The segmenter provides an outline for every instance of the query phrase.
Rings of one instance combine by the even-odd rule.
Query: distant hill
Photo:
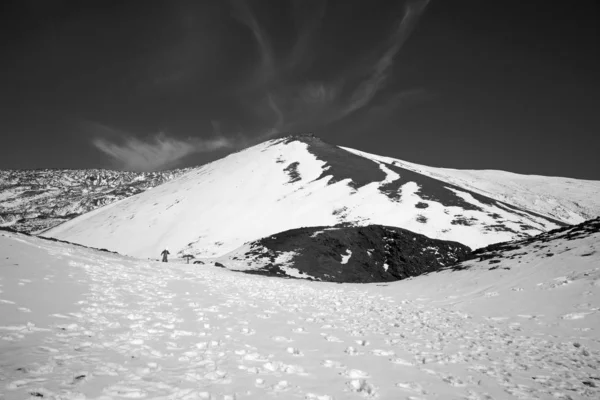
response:
[[[28,233],[38,233],[95,209],[142,192],[179,176],[188,170],[184,169],[160,172],[144,172],[140,173],[97,169],[80,170],[60,169],[42,169],[38,170],[0,170],[0,226],[10,227],[17,231]]]

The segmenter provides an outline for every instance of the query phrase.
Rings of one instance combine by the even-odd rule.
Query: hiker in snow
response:
[[[168,262],[168,258],[166,257],[170,254],[167,247],[162,251],[161,256],[162,254],[162,262]]]

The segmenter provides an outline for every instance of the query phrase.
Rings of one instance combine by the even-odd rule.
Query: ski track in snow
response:
[[[403,298],[399,284],[385,289],[372,285],[340,285],[246,275],[213,267],[152,263],[15,236],[0,237],[0,249],[9,256],[0,260],[0,313],[0,398],[19,399],[31,396],[47,398],[78,399],[91,398],[233,399],[410,399],[451,398],[478,399],[597,398],[600,394],[600,344],[591,334],[581,338],[590,327],[580,323],[563,336],[547,334],[539,328],[544,316],[528,315],[483,318],[425,298]],[[567,318],[585,322],[598,314],[589,304]]]

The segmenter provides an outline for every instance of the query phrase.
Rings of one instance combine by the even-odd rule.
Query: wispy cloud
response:
[[[182,159],[190,154],[211,152],[234,147],[234,141],[223,136],[217,136],[205,139],[199,138],[178,139],[167,135],[162,132],[143,139],[139,138],[100,124],[93,124],[96,133],[102,133],[102,136],[97,136],[92,139],[92,144],[99,150],[109,156],[116,168],[127,170],[142,171],[150,171],[173,167]]]
[[[285,122],[285,118],[276,101],[270,92],[267,97],[269,106],[276,116],[276,121],[272,127],[267,131],[266,136],[274,135],[280,133],[283,127]]]
[[[313,58],[313,54],[309,52],[311,42],[315,38],[324,18],[327,5],[327,0],[295,0],[293,3],[294,20],[297,32],[297,38],[291,50],[287,60],[287,67],[293,69],[300,68],[301,66],[310,64]]]
[[[373,64],[370,75],[367,79],[360,83],[353,93],[347,106],[341,116],[347,115],[367,105],[373,98],[378,91],[383,87],[395,57],[412,32],[420,16],[423,12],[430,0],[419,0],[406,5],[404,14],[397,24],[397,26],[389,41],[390,45],[380,58]]]
[[[260,79],[268,79],[275,70],[274,62],[274,55],[267,34],[259,23],[248,3],[244,0],[231,0],[233,11],[232,15],[251,30],[257,43],[261,59],[261,66],[258,70],[264,75]]]
[[[387,79],[392,72],[395,58],[413,30],[430,0],[412,0],[404,6],[403,14],[398,19],[382,50],[365,65],[361,65],[365,59],[357,60],[355,65],[349,68],[351,72],[341,70],[335,81],[305,78],[306,68],[314,57],[313,43],[325,18],[327,2],[318,0],[298,0],[292,3],[292,7],[296,36],[288,52],[276,58],[267,32],[256,17],[246,0],[232,0],[233,16],[251,30],[257,45],[261,60],[258,70],[253,82],[254,95],[262,99],[252,103],[264,124],[271,120],[267,128],[262,129],[255,135],[262,139],[291,130],[306,129],[325,125],[345,118],[351,114],[369,105],[380,91],[386,87]],[[401,92],[393,94],[394,99],[400,95],[403,103],[414,97],[412,92],[405,94]]]

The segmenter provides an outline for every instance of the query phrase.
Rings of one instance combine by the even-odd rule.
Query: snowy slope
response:
[[[76,216],[152,188],[186,172],[184,169],[159,172],[130,172],[92,169],[86,170],[52,169],[41,169],[37,170],[0,170],[0,226],[8,226],[18,231],[32,233],[44,231]]]
[[[505,253],[500,263],[469,261],[466,269],[445,271],[387,284],[339,284],[249,275],[207,265],[164,264],[139,260],[13,233],[0,233],[0,397],[7,399],[42,397],[47,399],[124,398],[183,399],[385,399],[596,399],[600,397],[600,233],[590,229],[584,234],[557,234],[545,241],[533,241],[513,254]]]
[[[402,167],[476,192],[495,199],[557,219],[569,224],[575,224],[600,216],[600,181],[581,180],[569,178],[532,175],[524,175],[498,170],[462,170],[431,167],[367,153],[357,150],[344,147],[347,151],[377,161],[394,164]]]
[[[474,248],[493,243],[531,236],[558,227],[561,221],[478,194],[463,187],[424,175],[390,162],[366,158],[309,136],[297,136],[265,142],[199,168],[156,188],[79,217],[49,231],[45,235],[91,246],[109,249],[143,258],[155,258],[165,246],[173,253],[210,257],[226,254],[249,241],[294,228],[312,226],[329,226],[341,223],[356,225],[376,224],[401,227],[437,239],[457,241]],[[592,184],[589,188],[591,194],[595,188]]]

